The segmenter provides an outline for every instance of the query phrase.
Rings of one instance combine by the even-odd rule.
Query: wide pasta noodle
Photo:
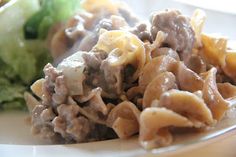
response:
[[[193,14],[191,18],[191,21],[190,22],[193,29],[195,33],[196,42],[195,43],[195,48],[201,47],[202,45],[201,36],[203,28],[204,25],[206,20],[206,16],[205,12],[199,9],[196,9]]]
[[[203,82],[204,82],[201,77],[191,70],[192,69],[187,68],[183,62],[178,62],[177,68],[176,73],[175,71],[177,81],[179,86],[181,90],[185,90],[187,91],[194,92],[198,90],[201,90],[203,86]]]
[[[167,56],[162,56],[154,58],[153,58],[150,62],[145,65],[141,74],[139,78],[139,86],[146,88],[147,85],[159,74],[166,71],[173,71],[175,69],[177,61],[171,57]]]
[[[212,68],[212,69],[208,71],[204,84],[203,89],[203,98],[206,103],[212,112],[213,116],[214,119],[219,120],[223,117],[225,112],[229,109],[228,102],[224,100],[224,99],[220,94],[217,88],[216,79],[216,72],[217,72],[216,68]]]
[[[217,87],[220,93],[224,99],[230,98],[235,96],[236,94],[236,86],[233,85],[229,83],[217,83]]]
[[[80,113],[92,121],[99,124],[104,124],[102,125],[106,124],[106,123],[105,119],[104,119],[100,117],[99,117],[98,113],[94,110],[91,110],[87,108],[89,107],[84,107],[84,108],[79,106],[72,98],[69,98],[68,101],[69,104],[73,105],[78,106],[77,109],[78,107],[78,112]]]
[[[161,97],[159,102],[159,106],[164,107],[171,110],[184,116],[194,123],[195,122],[197,121],[201,123],[208,125],[212,124],[214,120],[213,119],[212,114],[210,110],[201,98],[200,98],[196,95],[192,93],[185,91],[174,90],[170,90],[170,91],[164,93]]]
[[[177,52],[170,48],[155,48],[157,49],[153,50],[151,56],[152,54],[152,58],[163,55],[172,57],[173,58],[178,61],[180,61],[180,60],[179,56]]]
[[[227,51],[226,54],[225,58],[225,62],[223,66],[222,64],[222,68],[226,75],[230,77],[235,83],[236,81],[236,62],[235,64],[236,56],[236,52],[234,51]]]
[[[30,88],[31,88],[32,92],[40,98],[42,98],[43,94],[42,87],[45,80],[46,79],[41,78],[43,79],[40,79],[36,81],[32,84]]]
[[[236,72],[236,66],[235,62],[236,56],[235,50],[228,49],[227,46],[228,41],[227,40],[225,37],[219,37],[211,36],[206,34],[202,34],[203,51],[201,53],[202,57],[208,62],[214,66],[220,67],[220,68],[224,73],[226,75],[231,78],[235,83],[236,79],[236,75],[235,70]]]
[[[153,57],[153,51],[155,51],[162,45],[165,40],[167,36],[167,34],[161,31],[158,31],[155,39],[153,42],[154,43],[146,42],[144,43],[146,58],[146,63],[150,62]]]
[[[117,134],[120,138],[126,138],[136,133],[138,133],[139,129],[139,118],[140,112],[134,104],[128,101],[124,101],[112,109],[107,119],[107,125],[113,128]]]
[[[181,127],[190,127],[194,124],[186,118],[172,111],[165,108],[148,108],[143,111],[142,112],[140,116],[140,132],[139,139],[142,146],[147,149],[155,148],[156,147],[169,145],[172,141],[172,138],[170,133],[166,129],[164,135],[161,130],[162,129],[170,126]]]
[[[208,63],[213,64],[215,66],[220,66],[224,64],[225,60],[225,56],[227,45],[227,39],[222,37],[216,37],[210,36],[206,34],[202,34],[201,37],[203,45],[203,51],[202,56],[206,59]]]
[[[100,50],[104,51],[108,53],[108,61],[113,65],[131,65],[134,67],[135,71],[130,81],[133,81],[137,79],[145,63],[146,59],[145,51],[143,42],[134,35],[126,31],[118,30],[114,30],[116,31],[108,31],[101,34],[97,43],[94,47],[95,50]]]
[[[81,3],[82,7],[85,9],[87,10],[85,11],[93,12],[97,12],[95,11],[105,9],[114,14],[117,14],[118,12],[118,3],[112,2],[114,1],[106,0],[102,0],[98,1],[92,0],[83,0]]]
[[[105,115],[108,113],[108,110],[105,103],[103,101],[101,95],[102,89],[98,87],[94,89],[87,95],[85,96],[77,96],[76,99],[78,101],[81,103],[83,103],[89,101],[89,102],[88,106],[89,105],[96,110],[99,111]]]
[[[153,100],[157,99],[158,100],[159,100],[161,95],[166,91],[170,90],[171,89],[177,88],[175,77],[171,72],[163,72],[155,77],[148,85],[143,95],[143,108],[146,108],[151,106]]]

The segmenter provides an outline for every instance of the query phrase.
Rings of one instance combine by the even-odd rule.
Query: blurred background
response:
[[[204,29],[204,32],[211,33],[215,33],[229,37],[229,39],[236,39],[236,28],[235,30],[236,22],[236,8],[235,1],[233,0],[219,0],[215,1],[211,0],[122,0],[124,1],[129,4],[129,5],[134,11],[136,13],[141,17],[144,19],[147,19],[152,11],[162,10],[168,8],[175,8],[181,10],[181,12],[187,15],[191,16],[193,12],[196,8],[200,8],[202,9],[206,12],[207,18]]]

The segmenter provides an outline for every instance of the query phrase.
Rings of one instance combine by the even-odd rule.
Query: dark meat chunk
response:
[[[75,104],[65,105],[67,104],[62,104],[57,108],[58,112],[58,116],[52,121],[52,123],[54,127],[54,131],[60,134],[65,140],[66,141],[70,142],[72,139],[72,141],[81,142],[88,140],[87,139],[88,134],[91,132],[92,127],[92,123],[90,123],[88,119],[82,116],[78,116],[79,110],[78,106]]]
[[[122,85],[123,79],[123,67],[121,66],[113,66],[106,60],[105,59],[102,63],[101,67],[100,67],[102,72],[103,72],[105,80],[106,80],[106,92],[108,96],[108,97],[113,98],[113,97],[117,98],[122,93],[123,89]]]
[[[97,25],[95,28],[95,29],[98,34],[101,28],[108,30],[119,30],[123,28],[128,26],[128,25],[124,18],[119,16],[113,15],[111,17],[107,19],[105,18],[106,19],[101,19],[101,20]]]
[[[66,101],[67,93],[68,95],[68,90],[65,84],[65,79],[63,75],[62,76],[58,76],[55,81],[55,86],[54,90],[55,92],[52,96],[53,101],[57,104],[61,104],[65,102]]]
[[[58,71],[49,63],[44,67],[45,80],[43,84],[43,93],[44,93],[42,97],[42,104],[47,105],[51,104],[52,102],[52,96],[54,92],[55,82],[58,76],[63,74]]]
[[[91,132],[92,127],[91,123],[92,124],[88,119],[82,116],[80,116],[80,117],[72,119],[68,126],[67,125],[67,130],[66,130],[73,138],[74,139],[78,142],[85,141],[87,141],[87,137],[90,132]]]
[[[123,89],[122,85],[123,77],[123,67],[119,66],[113,66],[106,60],[107,56],[106,52],[95,52],[85,53],[83,56],[85,62],[86,68],[85,72],[86,78],[86,84],[90,87],[94,88],[97,87],[101,87],[102,89],[102,95],[108,98],[117,98],[121,93]]]
[[[147,28],[147,25],[145,23],[141,23],[137,25],[131,30],[131,34],[132,33],[138,36],[139,39],[143,41],[147,41],[152,42],[153,40],[150,32]]]
[[[167,46],[178,52],[189,53],[191,53],[194,44],[195,38],[194,32],[190,24],[190,22],[188,18],[182,15],[179,11],[175,10],[164,10],[166,11],[157,12],[153,13],[153,14],[151,18],[151,33],[154,40],[156,36],[158,31],[162,31],[168,34],[166,39],[164,42]]]
[[[93,133],[89,135],[89,139],[91,139],[91,141],[100,140],[104,140],[117,138],[117,136],[113,129],[105,126],[104,125],[96,124],[95,123],[94,130],[94,131],[90,133]]]
[[[97,24],[95,29],[97,32],[102,28],[108,30],[112,30],[113,29],[113,25],[111,20],[109,19],[101,19],[103,20],[99,21],[98,26]]]
[[[87,67],[90,68],[94,69],[95,70],[99,68],[101,64],[102,61],[106,58],[107,58],[107,54],[106,52],[102,52],[102,51],[98,53],[94,52],[96,53],[85,53],[83,54],[83,58],[85,62]]]
[[[61,140],[60,136],[56,133],[54,132],[53,127],[51,123],[51,121],[55,116],[55,114],[53,113],[51,108],[47,108],[43,105],[36,105],[32,112],[31,120],[32,126],[31,130],[33,134],[40,134],[41,137],[46,139],[50,139],[53,141],[59,142]]]

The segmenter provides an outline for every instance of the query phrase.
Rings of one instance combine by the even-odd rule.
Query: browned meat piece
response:
[[[98,24],[95,26],[95,30],[97,34],[97,36],[101,28],[108,30],[118,30],[122,28],[127,27],[128,25],[124,18],[116,15],[112,15],[108,18],[105,18],[100,20]]]
[[[91,87],[93,88],[97,87],[101,87],[103,89],[102,91],[102,95],[109,98],[116,98],[121,94],[123,87],[122,83],[123,77],[123,67],[121,66],[113,66],[106,60],[107,56],[108,55],[104,52],[99,52],[95,53],[91,52],[89,53],[85,53],[83,56],[86,66],[85,72],[86,76],[86,84]]]
[[[123,88],[122,84],[123,80],[123,66],[112,66],[108,61],[104,60],[100,68],[101,68],[101,71],[103,71],[105,80],[107,82],[103,83],[106,84],[106,90],[105,90],[107,97],[114,98],[115,98],[122,94]]]
[[[69,141],[72,140],[79,142],[82,142],[87,140],[87,137],[91,130],[93,126],[92,127],[92,123],[90,123],[88,119],[82,116],[77,116],[79,112],[79,108],[78,107],[76,104],[71,104],[65,105],[67,104],[61,104],[57,109],[58,115],[52,122],[52,123],[54,127],[54,131],[61,134],[64,139]]]
[[[176,51],[179,52],[187,53],[191,53],[194,44],[195,38],[194,32],[191,26],[188,18],[182,15],[179,11],[175,10],[164,10],[166,11],[157,12],[153,13],[153,14],[151,18],[151,33],[154,40],[156,36],[158,31],[162,31],[168,34],[164,44]]]
[[[131,34],[132,33],[138,36],[140,40],[145,41],[147,41],[152,42],[153,40],[150,32],[147,28],[147,25],[145,23],[141,23],[137,25],[131,30]]]
[[[61,104],[65,102],[66,101],[66,97],[68,93],[68,90],[65,84],[65,79],[63,75],[62,76],[58,76],[55,81],[55,86],[54,90],[55,92],[52,96],[52,100],[57,104]]]
[[[102,61],[106,58],[107,58],[107,53],[105,52],[100,52],[96,53],[96,52],[94,53],[85,53],[83,54],[83,58],[85,62],[85,64],[86,64],[88,68],[97,69],[100,67]]]
[[[45,66],[43,72],[44,70],[45,76],[45,81],[43,83],[42,90],[43,88],[42,104],[47,105],[52,103],[52,97],[54,90],[56,78],[60,75],[61,75],[60,71],[59,73],[50,63]]]

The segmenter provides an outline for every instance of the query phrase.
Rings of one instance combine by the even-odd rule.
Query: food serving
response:
[[[149,22],[142,21],[135,15],[130,10],[124,3],[106,0],[97,1],[93,0],[86,0],[81,2],[81,10],[73,16],[64,24],[56,25],[50,29],[48,39],[50,51],[54,62],[46,64],[43,70],[45,76],[35,81],[31,87],[33,94],[25,93],[25,99],[31,114],[32,133],[39,135],[43,138],[50,139],[56,143],[74,143],[94,141],[118,138],[125,139],[135,135],[139,135],[139,143],[146,149],[150,149],[170,145],[174,140],[173,135],[182,128],[194,131],[204,131],[218,124],[229,109],[234,107],[236,92],[236,66],[235,62],[236,56],[235,51],[227,47],[227,39],[224,37],[206,34],[202,32],[206,16],[202,10],[196,10],[191,17],[184,16],[180,11],[173,9],[168,9],[161,11],[157,11],[151,14]]]

